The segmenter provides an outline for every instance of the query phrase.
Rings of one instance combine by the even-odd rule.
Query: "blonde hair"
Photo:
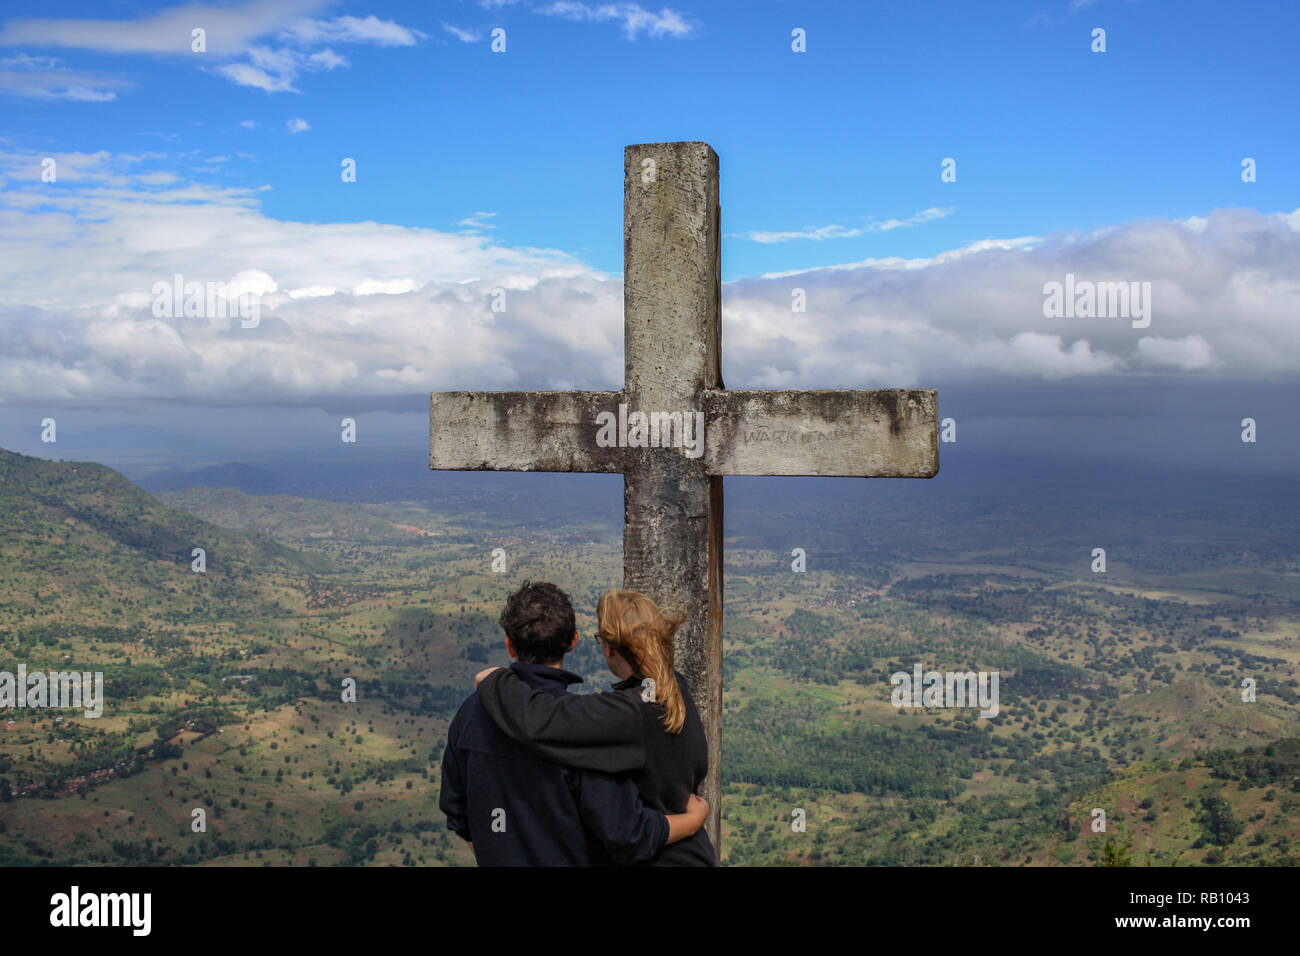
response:
[[[599,636],[621,654],[633,670],[636,677],[653,679],[655,694],[654,703],[661,708],[661,719],[667,732],[679,734],[684,726],[686,709],[674,671],[674,634],[686,615],[674,610],[662,610],[651,600],[640,592],[617,589],[604,592],[598,603]]]

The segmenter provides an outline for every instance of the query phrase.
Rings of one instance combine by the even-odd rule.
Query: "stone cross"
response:
[[[663,607],[674,605],[689,612],[677,633],[674,662],[691,687],[709,741],[709,767],[703,795],[712,808],[708,828],[720,858],[723,557],[723,475],[900,477],[929,478],[938,472],[937,396],[935,390],[727,390],[721,380],[719,157],[703,141],[628,145],[624,155],[624,291],[625,385],[622,391],[456,391],[431,394],[431,469],[620,473],[624,474],[624,587],[645,593]],[[807,320],[792,312],[791,324]]]

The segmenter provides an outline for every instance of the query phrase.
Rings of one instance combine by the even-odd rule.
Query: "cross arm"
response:
[[[937,392],[932,389],[847,390],[739,390],[705,389],[701,397],[706,421],[705,457],[709,475],[786,475],[932,478],[938,471]]]
[[[622,449],[597,445],[596,414],[617,408],[621,393],[604,391],[507,391],[493,392],[453,391],[431,393],[429,468],[440,470],[482,470],[619,473],[623,469]]]

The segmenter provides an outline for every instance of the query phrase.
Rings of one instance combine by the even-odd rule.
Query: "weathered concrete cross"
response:
[[[720,854],[720,738],[722,679],[723,475],[906,477],[932,477],[938,470],[937,397],[935,390],[724,390],[721,375],[719,158],[706,142],[639,144],[625,148],[624,245],[625,388],[621,391],[441,392],[431,394],[431,469],[623,473],[625,486],[624,586],[690,612],[677,634],[676,664],[692,689],[709,741],[709,773],[703,795],[711,805],[709,831]],[[697,412],[703,412],[704,446],[693,457],[690,427]],[[651,434],[637,414],[656,417]],[[608,441],[615,432],[630,448]],[[670,413],[683,413],[680,429]]]

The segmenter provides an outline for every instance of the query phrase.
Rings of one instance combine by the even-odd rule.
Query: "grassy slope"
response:
[[[447,722],[476,669],[500,657],[494,620],[502,594],[526,577],[554,579],[574,594],[583,635],[590,634],[595,594],[618,575],[619,541],[595,527],[519,533],[506,513],[450,514],[414,505],[355,506],[196,488],[163,496],[201,516],[171,510],[101,465],[44,462],[0,452],[0,623],[8,658],[110,669],[122,691],[99,722],[26,711],[0,737],[0,776],[28,792],[0,806],[0,862],[469,863],[471,858],[445,833],[437,806],[437,760]],[[1294,863],[1300,828],[1288,763],[1268,785],[1216,776],[1206,751],[1300,737],[1295,705],[1298,627],[1286,606],[1187,588],[1188,571],[1175,567],[1136,588],[1071,577],[1052,553],[1018,565],[1012,544],[993,561],[985,551],[950,549],[942,565],[903,560],[887,548],[865,556],[826,544],[852,523],[837,515],[799,514],[800,530],[826,522],[808,574],[791,574],[779,557],[790,536],[771,515],[747,529],[727,549],[726,856],[733,863],[1089,864],[1101,858],[1105,840],[1136,863],[1207,863],[1203,797],[1222,796],[1243,828],[1223,856],[1227,862]],[[897,711],[888,704],[888,673],[917,659],[937,668],[1000,668],[1006,677],[1000,717],[981,722],[964,713]],[[601,671],[586,640],[570,666],[594,679]],[[208,575],[189,571],[189,548],[208,547]],[[1240,678],[1259,677],[1258,703],[1239,702]],[[355,705],[340,701],[340,681],[350,675],[361,685]],[[496,545],[509,551],[509,574],[487,571]],[[1089,814],[1107,808],[1108,833],[1092,833]],[[165,732],[179,754],[147,756]],[[206,834],[189,826],[195,807],[209,813]],[[1285,594],[1294,581],[1278,571],[1268,589]],[[790,829],[794,808],[807,812],[807,832]],[[209,733],[169,734],[192,720]]]

